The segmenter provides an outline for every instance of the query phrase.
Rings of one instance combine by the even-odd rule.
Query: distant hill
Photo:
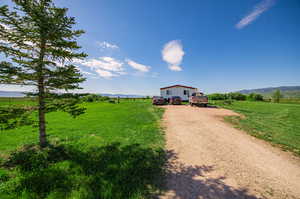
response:
[[[113,98],[119,97],[122,98],[143,98],[147,96],[140,95],[126,94],[111,94],[99,93],[99,95],[104,96],[110,97]]]
[[[22,92],[14,91],[0,91],[0,97],[23,97],[26,95]]]
[[[121,98],[141,98],[146,97],[146,96],[130,94],[111,94],[99,93],[99,95],[103,96],[107,96],[113,98],[115,98],[119,96]],[[14,91],[0,91],[0,97],[23,97],[26,95],[22,92]]]
[[[300,98],[300,86],[283,86],[279,87],[270,87],[266,88],[252,89],[248,89],[237,91],[244,94],[255,93],[261,94],[266,97],[270,97],[277,89],[279,89],[285,98]]]

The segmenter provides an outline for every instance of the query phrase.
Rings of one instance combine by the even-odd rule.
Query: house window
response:
[[[171,91],[169,90],[167,90],[166,93],[167,95],[171,95]]]
[[[183,94],[185,95],[189,95],[189,91],[188,90],[184,90]]]

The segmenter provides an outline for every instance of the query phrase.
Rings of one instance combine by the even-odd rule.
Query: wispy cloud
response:
[[[255,6],[253,10],[238,23],[237,23],[235,27],[238,29],[241,29],[253,22],[255,20],[263,13],[269,9],[273,6],[276,0],[262,0],[262,2],[261,2]]]
[[[147,72],[149,71],[151,67],[149,66],[144,65],[136,62],[129,59],[126,59],[127,64],[133,68],[141,72]]]
[[[114,58],[110,57],[101,57],[97,59],[79,60],[74,60],[75,63],[88,67],[92,70],[96,72],[99,76],[104,78],[109,79],[113,77],[115,77],[126,74],[124,67],[124,63]]]
[[[120,49],[118,48],[120,47],[115,44],[110,43],[105,41],[101,42],[100,43],[99,41],[95,43],[103,49]]]
[[[183,48],[181,42],[178,40],[173,40],[164,45],[162,52],[162,57],[164,61],[168,63],[169,67],[170,70],[175,71],[181,71],[182,69],[182,67],[180,65],[182,61],[183,57],[185,53],[183,50]]]
[[[110,71],[108,71],[100,69],[97,69],[95,70],[98,75],[106,79],[111,79],[113,77],[120,76],[118,74],[114,73],[113,73]]]
[[[82,65],[89,67],[93,69],[97,69],[100,68],[102,69],[116,72],[124,70],[123,69],[123,64],[122,62],[115,59],[111,57],[101,57],[97,59],[90,59],[83,62]]]

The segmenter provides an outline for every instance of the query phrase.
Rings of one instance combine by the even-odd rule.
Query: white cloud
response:
[[[182,69],[180,66],[181,63],[184,55],[185,53],[183,50],[183,48],[181,42],[178,40],[173,40],[164,45],[164,47],[162,51],[162,56],[163,60],[169,64],[169,69],[175,71],[181,71]]]
[[[149,71],[151,67],[149,66],[144,65],[136,62],[129,59],[126,59],[126,61],[128,64],[128,65],[137,70],[143,72],[147,72]]]
[[[169,69],[173,71],[182,71],[182,68],[180,66],[174,65],[169,65]]]
[[[117,45],[109,43],[105,41],[101,42],[96,42],[98,46],[99,45],[101,48],[106,49],[119,49],[119,47]]]
[[[118,74],[112,73],[112,72],[100,69],[96,69],[96,71],[95,69],[96,73],[100,74],[98,75],[106,79],[111,79],[113,77],[120,76]]]
[[[88,72],[81,69],[80,68],[80,72],[83,74],[88,75],[95,75],[92,73]]]
[[[74,64],[78,64],[83,63],[83,61],[79,59],[74,59],[73,62],[61,62],[57,61],[53,62],[57,65],[55,66],[61,67],[65,67],[67,65],[74,63]],[[96,75],[92,73],[84,70],[78,66],[75,65],[76,69],[80,71],[80,73],[84,74],[85,75]]]
[[[76,59],[72,62],[91,68],[91,70],[95,71],[98,75],[104,78],[108,78],[115,77],[126,74],[124,67],[124,63],[111,57],[101,57],[97,59],[81,60]]]
[[[263,13],[269,9],[274,5],[275,1],[276,0],[262,0],[262,2],[261,2],[255,6],[253,10],[238,23],[237,23],[235,27],[238,29],[241,29],[253,22],[255,20]]]
[[[107,79],[109,79],[123,75],[127,75],[127,72],[125,71],[124,62],[116,59],[112,57],[100,57],[96,59],[79,60],[81,59],[73,59],[73,63],[81,65],[89,68],[96,73],[101,77]],[[136,62],[126,58],[125,62],[127,62],[129,66],[140,72],[141,72],[141,74],[149,71],[151,67]],[[78,67],[79,70],[84,74],[89,75],[93,75],[93,73],[87,72]]]
[[[124,70],[123,66],[123,62],[121,62],[111,57],[101,57],[98,59],[92,59],[81,62],[82,65],[89,67],[92,69],[97,70],[95,69],[100,69],[117,72],[119,71],[123,71]]]

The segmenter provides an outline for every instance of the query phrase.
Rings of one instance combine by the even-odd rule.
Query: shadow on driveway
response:
[[[225,184],[224,181],[225,177],[221,177],[215,178],[211,177],[207,177],[209,173],[214,170],[213,166],[201,165],[203,166],[189,166],[181,164],[177,160],[177,156],[172,150],[167,153],[168,162],[167,169],[167,181],[165,189],[167,193],[165,196],[161,196],[160,198],[167,199],[259,199],[255,196],[249,194],[247,189],[243,188],[237,189]]]

